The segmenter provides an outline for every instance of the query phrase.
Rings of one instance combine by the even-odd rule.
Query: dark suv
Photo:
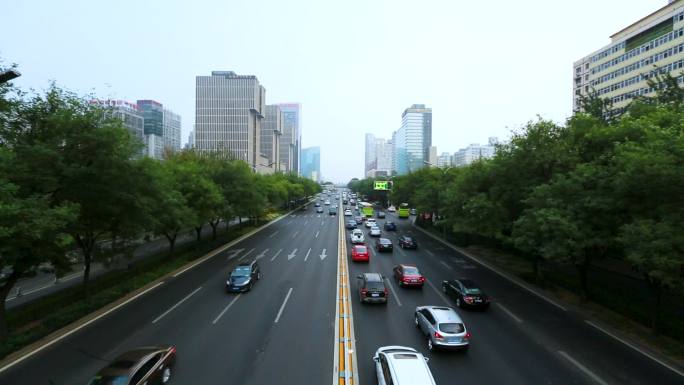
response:
[[[403,235],[405,236],[400,236],[398,240],[399,246],[402,248],[413,249],[417,249],[418,246],[417,243],[412,237]]]
[[[119,356],[115,359],[106,367],[100,370],[97,374],[88,384],[91,385],[105,385],[116,384],[127,385],[150,384],[164,384],[168,383],[172,375],[172,369],[175,363],[176,352],[176,348],[172,346],[165,346],[161,347],[143,347],[125,353]]]
[[[378,252],[387,251],[391,252],[393,251],[393,247],[392,243],[389,239],[385,238],[379,238],[376,242],[375,247],[376,245],[376,249]]]
[[[389,294],[388,290],[385,286],[384,280],[381,274],[377,273],[366,273],[357,276],[359,291],[359,298],[362,303],[382,303],[386,304],[388,299]]]
[[[232,292],[243,292],[251,290],[255,282],[261,278],[259,266],[256,260],[243,262],[236,266],[231,273],[226,283],[227,291]]]

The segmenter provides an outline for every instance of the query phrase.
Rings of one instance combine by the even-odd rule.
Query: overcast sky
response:
[[[471,143],[485,143],[490,135],[505,139],[510,131],[539,116],[563,122],[572,109],[572,62],[609,43],[610,35],[667,4],[667,0],[477,1],[328,0],[197,0],[189,1],[3,0],[0,6],[0,57],[6,64],[17,63],[23,76],[14,82],[22,88],[44,89],[50,80],[79,94],[94,92],[99,98],[154,99],[182,115],[183,144],[194,123],[195,75],[209,75],[212,70],[231,70],[256,76],[265,87],[267,103],[298,102],[303,106],[302,127],[303,147],[321,146],[322,175],[329,180],[344,181],[363,176],[364,132],[387,138],[400,126],[402,110],[417,102],[433,108],[433,143],[440,152],[453,152]]]

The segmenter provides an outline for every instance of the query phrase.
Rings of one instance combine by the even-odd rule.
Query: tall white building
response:
[[[430,156],[432,144],[432,108],[426,108],[424,104],[415,104],[403,111],[402,118],[402,125],[393,135],[393,162],[394,166],[392,171],[398,175],[404,175],[418,170],[426,166],[426,162],[430,162]]]
[[[301,152],[301,104],[297,103],[280,103],[276,104],[280,109],[282,113],[282,134],[280,137],[280,162],[286,166],[282,171],[300,174]]]
[[[364,175],[369,178],[369,171],[376,168],[376,154],[377,140],[375,136],[370,133],[365,133],[365,150]]]
[[[452,156],[451,154],[447,152],[443,152],[442,154],[437,157],[436,164],[437,167],[444,168],[448,167],[452,165]]]
[[[181,150],[181,116],[166,108],[163,108],[163,143],[165,151],[169,151],[176,152]]]
[[[458,167],[467,165],[481,158],[491,158],[495,155],[496,149],[496,145],[499,143],[497,138],[491,136],[487,145],[472,144],[454,153],[453,158],[453,165]]]

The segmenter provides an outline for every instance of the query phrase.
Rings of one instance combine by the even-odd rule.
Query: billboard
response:
[[[374,190],[379,191],[386,191],[391,189],[391,181],[375,181],[374,184]]]

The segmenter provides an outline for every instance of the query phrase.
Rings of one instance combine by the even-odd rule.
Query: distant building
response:
[[[113,115],[121,120],[131,135],[133,137],[139,142],[140,146],[139,156],[141,156],[145,153],[144,124],[144,116],[137,104],[122,100],[93,100],[92,102],[109,109]]]
[[[432,144],[432,108],[426,108],[424,104],[415,104],[406,109],[402,115],[402,125],[393,135],[393,162],[394,166],[392,171],[398,175],[404,175],[418,170],[424,167],[430,159],[430,155]]]
[[[444,168],[452,166],[452,156],[450,153],[446,152],[442,152],[442,154],[438,156],[437,155],[436,163],[435,163],[437,167]]]
[[[283,171],[299,174],[300,169],[301,133],[300,129],[301,115],[301,105],[298,103],[281,103],[276,105],[281,109],[283,117],[282,130],[282,135],[280,138],[280,161],[287,166]]]
[[[458,167],[467,165],[481,158],[492,158],[495,154],[496,150],[496,146],[499,142],[497,138],[491,136],[487,145],[472,144],[454,153],[453,158],[453,165]]]
[[[265,110],[265,117],[262,125],[261,136],[261,153],[267,160],[267,166],[274,169],[274,171],[280,171],[280,141],[282,134],[283,115],[281,109],[276,105],[266,105]]]
[[[193,130],[191,130],[188,137],[188,140],[185,147],[187,149],[193,149],[195,146],[195,131]]]
[[[181,116],[166,108],[163,108],[163,145],[165,151],[178,152],[181,148]]]
[[[163,105],[157,101],[151,100],[138,100],[137,104],[139,108],[143,113],[144,121],[145,155],[152,158],[159,159],[163,159],[164,142]]]
[[[321,181],[320,180],[320,148],[319,146],[302,149],[301,176],[311,179],[317,182]]]

